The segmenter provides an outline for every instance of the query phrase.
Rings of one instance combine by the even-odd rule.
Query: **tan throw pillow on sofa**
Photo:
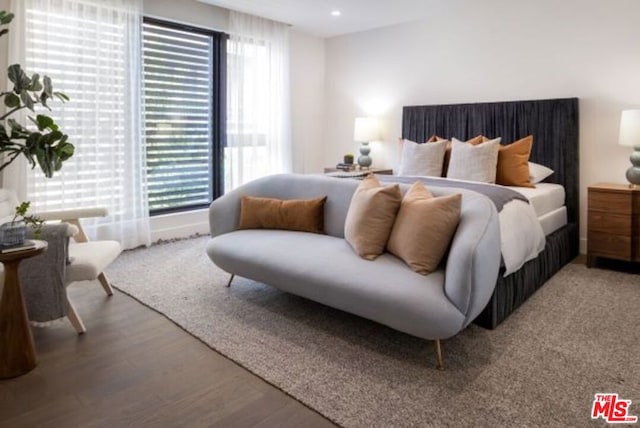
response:
[[[528,164],[533,142],[533,136],[531,135],[510,144],[501,146],[498,155],[498,159],[496,177],[496,184],[507,186],[535,187],[531,182],[529,176],[529,164]]]
[[[354,193],[347,214],[345,224],[345,238],[358,255],[368,260],[373,260],[383,253],[396,217],[402,199],[402,195],[398,184],[383,187],[375,176],[371,175],[363,180]]]
[[[420,182],[415,182],[408,191],[403,199],[387,245],[387,250],[401,259],[414,271],[422,275],[426,275],[436,270],[447,250],[455,232],[460,218],[462,194],[456,194],[440,197],[434,197],[428,189]]]
[[[243,196],[241,202],[239,229],[277,229],[317,233],[324,234],[324,207],[327,197],[312,199],[296,199],[288,200]]]

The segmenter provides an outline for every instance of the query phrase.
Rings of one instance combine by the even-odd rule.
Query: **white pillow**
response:
[[[530,182],[534,184],[541,182],[553,174],[554,172],[553,170],[542,165],[531,162],[528,163],[529,169]]]
[[[445,153],[448,141],[445,140],[420,144],[404,139],[403,143],[401,161],[399,169],[399,175],[422,176],[432,176],[441,177]]]
[[[493,139],[477,145],[463,142],[453,138],[451,154],[447,174],[447,178],[451,178],[472,181],[490,183],[495,183],[497,167],[498,154],[501,138]]]

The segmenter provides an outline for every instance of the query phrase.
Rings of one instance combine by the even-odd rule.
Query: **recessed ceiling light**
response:
[[[341,16],[341,11],[339,10],[332,10],[331,13],[332,16],[336,17]]]

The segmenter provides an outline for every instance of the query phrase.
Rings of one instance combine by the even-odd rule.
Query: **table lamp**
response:
[[[627,180],[631,183],[631,188],[640,185],[640,110],[626,110],[622,112],[620,125],[619,144],[625,146],[630,146],[635,148],[630,157],[630,159],[632,166],[627,170],[626,175]]]
[[[370,167],[372,163],[372,159],[369,155],[370,151],[369,142],[380,139],[380,131],[377,120],[375,118],[367,117],[359,117],[355,119],[354,132],[354,141],[361,143],[360,151],[360,155],[357,160],[359,166],[365,169]]]

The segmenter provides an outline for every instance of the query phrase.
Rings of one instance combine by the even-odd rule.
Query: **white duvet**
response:
[[[501,247],[505,268],[504,277],[518,270],[527,262],[537,257],[539,253],[544,250],[546,241],[545,235],[543,229],[532,205],[526,202],[519,200],[513,200],[504,205],[503,209],[499,214],[499,218],[501,238]]]

